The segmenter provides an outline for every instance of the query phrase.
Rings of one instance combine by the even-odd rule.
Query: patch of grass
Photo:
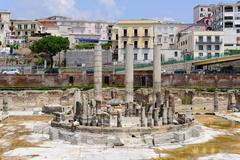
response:
[[[182,96],[184,97],[181,97],[182,104],[185,105],[189,105],[191,101],[190,97],[186,96]]]
[[[216,91],[216,88],[207,88],[206,91],[212,93]]]
[[[201,87],[196,87],[195,90],[197,92],[203,92],[205,90]]]

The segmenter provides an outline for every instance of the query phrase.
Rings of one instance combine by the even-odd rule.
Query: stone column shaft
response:
[[[133,102],[133,93],[134,77],[134,60],[133,58],[134,54],[133,50],[133,46],[132,44],[128,44],[127,47],[126,57],[125,62],[125,93],[126,91],[125,96],[125,101],[126,103]]]
[[[230,110],[234,109],[233,108],[233,94],[234,93],[230,92],[228,94],[228,105],[227,109]]]
[[[142,107],[141,110],[141,120],[140,118],[141,123],[141,127],[146,127],[146,120],[145,107]]]
[[[154,45],[154,51],[153,60],[154,58],[153,65],[153,102],[154,106],[156,103],[157,108],[160,108],[161,104],[161,95],[160,97],[161,93],[161,60],[160,45]]]
[[[119,110],[117,113],[117,127],[122,127],[122,114]]]
[[[216,91],[214,94],[214,112],[218,112],[219,111],[218,100],[218,93]]]
[[[102,49],[100,44],[96,44],[98,45],[95,45],[95,49],[94,62],[94,92],[95,100],[102,101]]]

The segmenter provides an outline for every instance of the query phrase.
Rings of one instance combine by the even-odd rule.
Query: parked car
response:
[[[178,69],[174,71],[174,74],[186,74],[187,73],[186,70],[182,69]]]
[[[8,74],[12,75],[16,74],[20,74],[20,71],[17,69],[6,69],[2,71],[2,74]]]
[[[202,69],[196,69],[194,70],[190,73],[197,74],[205,74],[205,71]]]
[[[167,73],[166,70],[162,69],[161,72],[161,74],[166,74]]]

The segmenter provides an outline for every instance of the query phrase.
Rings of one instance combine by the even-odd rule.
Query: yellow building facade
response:
[[[158,21],[152,20],[120,20],[113,28],[112,32],[113,50],[118,51],[117,54],[116,58],[118,62],[123,62],[125,58],[126,50],[126,45],[129,44],[133,44],[134,48],[134,60],[140,62],[148,62],[152,61],[153,57],[154,34],[154,24],[158,23]]]

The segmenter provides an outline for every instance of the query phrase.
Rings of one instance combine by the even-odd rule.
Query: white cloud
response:
[[[76,0],[43,0],[43,3],[47,10],[53,15],[68,16],[75,18],[82,19],[88,18],[88,15],[89,17],[87,10],[86,12],[82,11],[78,8],[77,9]]]
[[[107,16],[106,18],[111,19],[115,19],[119,16],[121,15],[121,10],[117,4],[116,0],[99,0],[99,3],[102,5],[106,12]]]
[[[173,18],[169,17],[165,17],[161,18],[161,21],[168,22],[175,22],[177,21]]]
[[[4,4],[6,5],[4,7],[12,12],[14,18],[21,19],[33,19],[44,18],[50,16],[55,16],[55,15],[72,17],[75,19],[86,19],[95,20],[99,19],[112,20],[116,20],[121,15],[121,11],[117,4],[116,0],[95,0],[93,1],[97,4],[96,5],[86,6],[89,8],[83,9],[81,8],[81,4],[88,3],[86,0],[12,0],[9,2],[10,0],[0,0],[0,4]],[[93,0],[88,0],[91,1]]]

